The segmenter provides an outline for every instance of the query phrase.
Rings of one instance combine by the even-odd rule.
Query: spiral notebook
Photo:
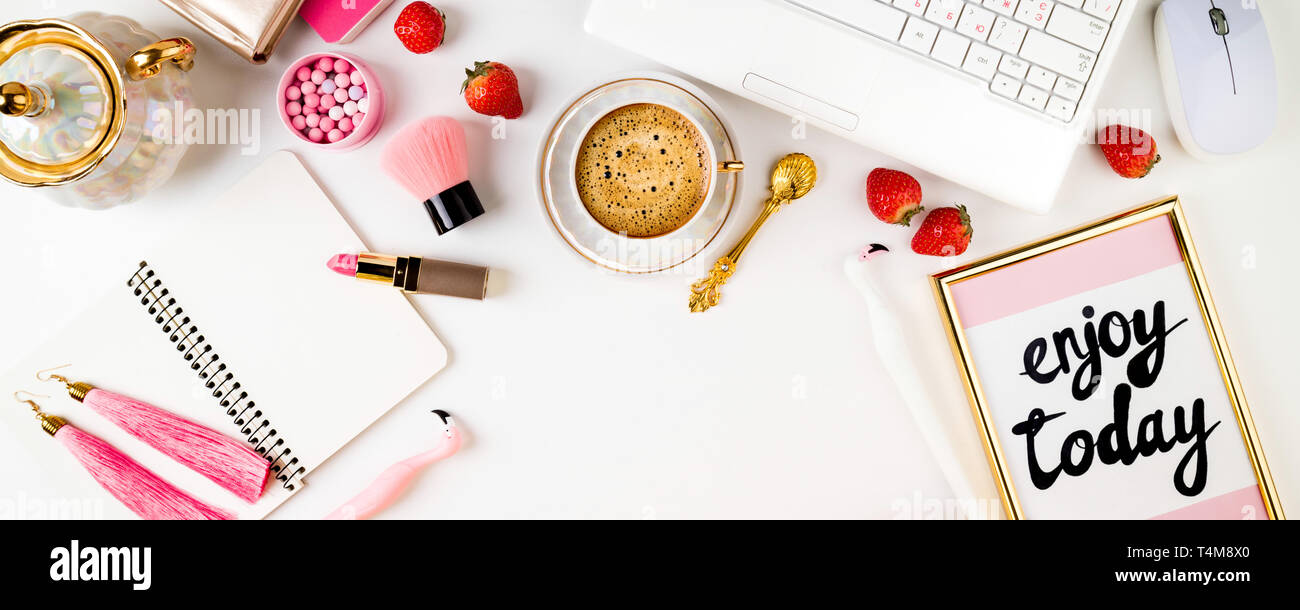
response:
[[[279,151],[205,210],[200,219],[168,244],[139,252],[139,262],[128,265],[104,282],[110,286],[101,300],[90,299],[87,311],[2,379],[4,392],[32,388],[55,396],[42,400],[47,411],[111,443],[170,482],[204,500],[248,518],[263,518],[305,485],[316,484],[311,471],[446,365],[446,349],[401,292],[359,284],[333,274],[323,263],[335,252],[364,250],[362,242],[293,154]],[[158,405],[241,440],[268,458],[274,471],[263,498],[252,506],[108,423],[49,384],[34,388],[34,371],[71,363],[61,374]],[[21,409],[4,409],[0,418],[26,444],[36,464],[59,482],[69,501],[94,501],[106,518],[134,518]]]

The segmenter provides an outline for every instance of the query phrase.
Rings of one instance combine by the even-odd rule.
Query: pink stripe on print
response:
[[[970,328],[1016,314],[1081,293],[1129,279],[1182,262],[1182,256],[1168,218],[1161,216],[1121,229],[952,285],[951,291],[963,328]]]
[[[1253,485],[1248,487],[1199,502],[1152,518],[1154,520],[1238,520],[1251,518],[1264,520],[1268,518],[1258,486]]]

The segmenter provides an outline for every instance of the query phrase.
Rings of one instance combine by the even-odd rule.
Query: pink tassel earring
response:
[[[97,482],[137,515],[145,519],[192,520],[226,520],[234,518],[232,514],[198,500],[159,477],[106,442],[71,425],[61,417],[48,415],[42,412],[38,404],[29,398],[25,400],[21,395],[44,396],[21,391],[14,394],[15,399],[30,406],[44,430],[63,445],[86,469]]]
[[[125,396],[97,388],[84,382],[73,382],[63,376],[49,373],[50,369],[37,374],[38,379],[45,381],[53,380],[64,384],[70,396],[87,406],[119,427],[184,465],[201,474],[249,503],[255,502],[260,498],[269,475],[270,464],[266,459],[239,441],[168,411]]]

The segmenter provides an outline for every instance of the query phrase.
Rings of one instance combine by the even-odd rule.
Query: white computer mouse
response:
[[[1273,53],[1262,16],[1254,0],[1167,0],[1158,7],[1154,23],[1156,51],[1170,113],[1178,138],[1186,150],[1197,158],[1211,160],[1248,151],[1262,144],[1273,130],[1277,112],[1277,86]]]

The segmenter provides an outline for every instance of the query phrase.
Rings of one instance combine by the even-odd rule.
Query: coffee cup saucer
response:
[[[574,251],[592,263],[615,271],[632,274],[656,273],[682,265],[703,251],[720,232],[731,212],[741,184],[740,173],[716,173],[707,198],[689,221],[671,232],[654,237],[640,238],[617,234],[598,223],[586,209],[578,193],[575,178],[577,153],[590,127],[599,119],[615,109],[638,103],[659,104],[673,109],[692,121],[710,143],[716,161],[740,159],[733,130],[716,111],[718,104],[699,88],[676,76],[657,72],[640,72],[601,79],[601,83],[588,88],[562,106],[541,144],[539,153],[537,191],[547,216],[560,238]]]

